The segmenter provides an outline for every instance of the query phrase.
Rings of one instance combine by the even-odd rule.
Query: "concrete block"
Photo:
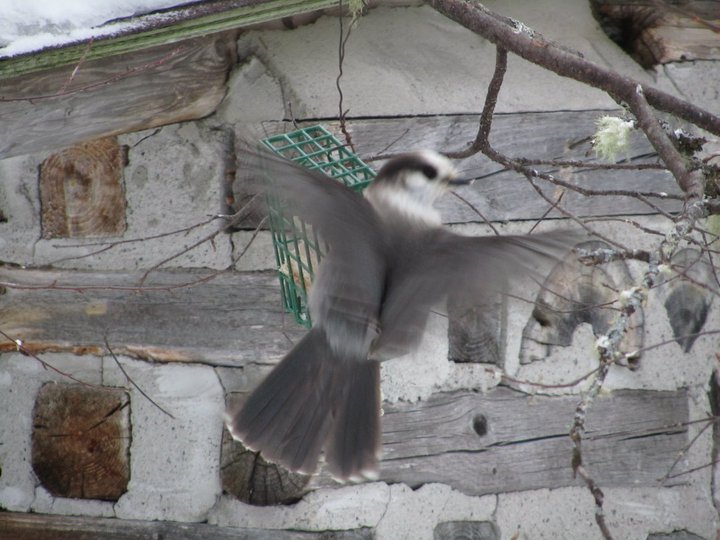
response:
[[[214,130],[199,122],[189,122],[121,136],[120,143],[128,146],[128,164],[124,170],[124,184],[127,201],[127,229],[122,237],[106,239],[57,239],[36,241],[32,263],[49,264],[69,268],[107,270],[148,268],[183,251],[220,228],[224,222],[217,220],[202,226],[193,227],[222,212],[227,158],[230,147],[222,130]],[[230,263],[231,244],[228,234],[221,233],[211,242],[205,242],[165,264],[165,268],[226,268]],[[118,243],[109,249],[103,249],[114,242]],[[30,179],[24,177],[23,182],[29,183]]]
[[[429,397],[436,388],[448,377],[450,370],[448,359],[447,317],[432,313],[429,318],[425,333],[418,349],[410,354],[381,363],[381,373],[382,395],[383,399],[392,403],[399,401],[416,401]]]
[[[345,486],[334,489],[321,489],[310,493],[295,505],[272,507],[251,507],[224,495],[210,514],[209,523],[239,527],[261,527],[267,529],[288,529],[314,531],[355,529],[362,527],[374,527],[377,540],[432,540],[434,530],[438,523],[457,520],[484,521],[491,519],[496,507],[496,496],[474,497],[466,496],[444,485],[436,484],[426,485],[416,490],[400,484],[371,483]]]
[[[285,109],[281,84],[257,57],[251,57],[244,64],[237,67],[232,74],[228,82],[228,92],[218,108],[214,117],[210,122],[218,122],[222,124],[250,123],[285,119]]]
[[[128,490],[114,506],[117,517],[127,519],[164,519],[178,521],[203,521],[220,494],[219,459],[224,401],[223,390],[213,368],[203,366],[182,364],[160,365],[119,357],[124,369],[137,385],[161,407],[175,418],[170,417],[152,403],[135,388],[131,386],[131,423],[133,427],[133,438],[131,446],[131,477]],[[104,382],[109,385],[126,384],[126,378],[113,362],[106,359],[104,367]]]
[[[29,265],[33,262],[35,244],[41,235],[39,186],[38,181],[38,167],[41,160],[38,156],[28,155],[0,160],[0,224],[0,247],[3,261],[23,265]]]
[[[37,486],[36,495],[30,510],[38,513],[68,515],[79,515],[93,517],[115,517],[113,502],[96,500],[78,499],[62,498],[54,497],[45,489],[41,486]]]
[[[252,271],[277,270],[276,258],[274,252],[271,235],[269,231],[261,231],[253,238],[254,232],[250,231],[241,231],[232,234],[231,238],[233,247],[232,256],[233,260],[237,261],[234,267],[239,271]]]
[[[378,524],[376,530],[376,539],[399,540],[432,540],[437,526],[441,523],[452,521],[492,521],[497,502],[496,496],[470,497],[441,484],[428,484],[414,490],[403,484],[391,485],[391,498],[387,510]]]
[[[247,505],[227,496],[222,496],[208,517],[208,523],[226,526],[260,528],[272,530],[281,529],[289,529],[315,531],[353,529],[363,527],[375,527],[386,511],[390,497],[391,487],[383,483],[341,486],[335,489],[322,489],[309,493],[295,505],[271,507],[255,507]]]
[[[676,488],[641,488],[623,489],[603,488],[605,495],[604,507],[607,525],[614,537],[632,540],[645,540],[649,533],[668,532],[684,529],[705,538],[712,538],[716,533],[718,518],[709,495],[698,494],[694,489]],[[594,502],[589,490],[583,487],[502,494],[498,495],[497,524],[503,538],[510,537],[540,539],[575,538],[603,538],[595,520]]]

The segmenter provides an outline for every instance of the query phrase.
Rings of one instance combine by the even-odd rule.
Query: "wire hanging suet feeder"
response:
[[[297,217],[290,215],[276,197],[268,194],[268,211],[269,223],[277,265],[277,270],[281,288],[282,302],[285,309],[292,313],[297,322],[307,327],[312,326],[307,306],[308,293],[317,267],[328,248],[311,226]],[[323,126],[318,125],[266,138],[261,141],[268,148],[279,155],[296,162],[310,169],[316,169],[360,193],[375,177],[375,171],[358,157]]]

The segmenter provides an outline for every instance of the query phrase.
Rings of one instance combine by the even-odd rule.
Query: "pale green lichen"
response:
[[[353,19],[353,23],[362,15],[365,5],[363,0],[348,0],[348,9]]]
[[[595,152],[604,160],[615,162],[619,154],[625,157],[629,156],[629,139],[630,133],[634,128],[634,122],[611,116],[603,116],[596,121],[597,130],[593,138],[592,143]]]

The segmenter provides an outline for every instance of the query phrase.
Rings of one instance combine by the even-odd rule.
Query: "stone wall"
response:
[[[270,233],[249,229],[215,234],[232,204],[237,139],[293,129],[290,120],[308,122],[337,117],[337,17],[324,17],[295,30],[255,30],[238,37],[238,58],[217,111],[209,117],[117,136],[117,143],[126,153],[119,180],[124,198],[125,232],[120,236],[48,238],[44,233],[40,175],[51,150],[0,160],[0,235],[5,293],[0,299],[0,330],[7,334],[0,361],[0,506],[10,512],[209,524],[202,534],[231,534],[234,527],[262,537],[306,538],[299,531],[391,539],[406,538],[600,538],[592,495],[579,479],[572,478],[569,430],[577,401],[591,379],[577,380],[596,368],[595,339],[589,324],[578,324],[569,347],[557,347],[542,360],[523,362],[523,333],[532,317],[532,305],[512,298],[497,319],[505,338],[502,362],[488,363],[448,361],[448,319],[435,317],[419,353],[383,365],[385,423],[408,423],[415,413],[432,420],[428,436],[447,441],[435,462],[409,434],[407,453],[393,465],[391,450],[378,482],[336,486],[326,476],[297,480],[288,505],[249,505],[227,492],[228,470],[242,452],[227,439],[222,418],[226,402],[244,397],[303,332],[280,310]],[[712,538],[718,527],[713,475],[713,430],[704,420],[716,410],[709,393],[716,366],[716,336],[700,336],[687,353],[675,342],[667,308],[668,288],[651,292],[642,328],[644,345],[667,344],[643,352],[637,369],[613,366],[589,431],[585,464],[603,487],[608,524],[616,537],[643,539],[663,534],[684,538]],[[426,7],[376,8],[360,20],[348,43],[342,83],[350,127],[362,155],[421,147],[458,148],[470,139],[473,125],[447,120],[479,113],[494,63],[494,47]],[[488,2],[488,7],[520,19],[549,38],[580,51],[589,59],[718,111],[717,63],[701,62],[663,66],[646,73],[602,34],[585,3],[568,0],[544,0],[536,2]],[[534,114],[559,113],[572,134],[539,132],[528,152],[563,157],[561,142],[592,131],[592,115],[618,108],[607,96],[512,57],[497,111],[524,124]],[[93,496],[90,480],[73,476],[59,487],[38,472],[37,440],[50,418],[63,417],[55,397],[44,413],[37,401],[49,384],[60,386],[62,398],[120,387],[120,405],[99,405],[90,425],[79,419],[68,446],[89,464],[79,475],[110,471],[107,455],[127,464],[120,495]],[[658,243],[653,235],[640,235],[628,219],[648,228],[666,230],[668,221],[649,212],[623,213],[623,221],[602,221],[594,227],[611,238],[649,250]],[[94,461],[89,458],[94,426],[112,421],[121,444]],[[442,200],[444,219],[465,234],[491,233],[480,219],[458,218],[458,208]],[[515,213],[497,219],[501,232],[528,232],[538,217],[522,213],[519,202]],[[630,261],[619,290],[637,284],[644,265]],[[720,328],[720,316],[710,295],[705,331]],[[257,469],[253,481],[284,482],[286,475]],[[490,436],[471,429],[478,414],[489,415]],[[674,188],[669,174],[656,172],[646,180]],[[492,167],[486,159],[462,162],[458,168]],[[431,416],[438,403],[446,403],[452,414]],[[492,194],[477,186],[474,197],[488,201]],[[591,215],[617,214],[608,203]],[[498,145],[526,142],[499,135]],[[533,299],[537,291],[530,282],[522,293]],[[564,226],[557,220],[547,220],[540,227]]]

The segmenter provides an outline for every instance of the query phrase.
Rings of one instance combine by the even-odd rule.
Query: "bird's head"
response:
[[[439,216],[432,206],[433,202],[452,186],[469,183],[469,181],[458,179],[456,169],[450,160],[439,153],[429,150],[424,150],[400,155],[387,161],[379,171],[374,181],[365,192],[367,198],[376,207],[381,204],[389,204],[397,210],[426,221],[439,222]]]

